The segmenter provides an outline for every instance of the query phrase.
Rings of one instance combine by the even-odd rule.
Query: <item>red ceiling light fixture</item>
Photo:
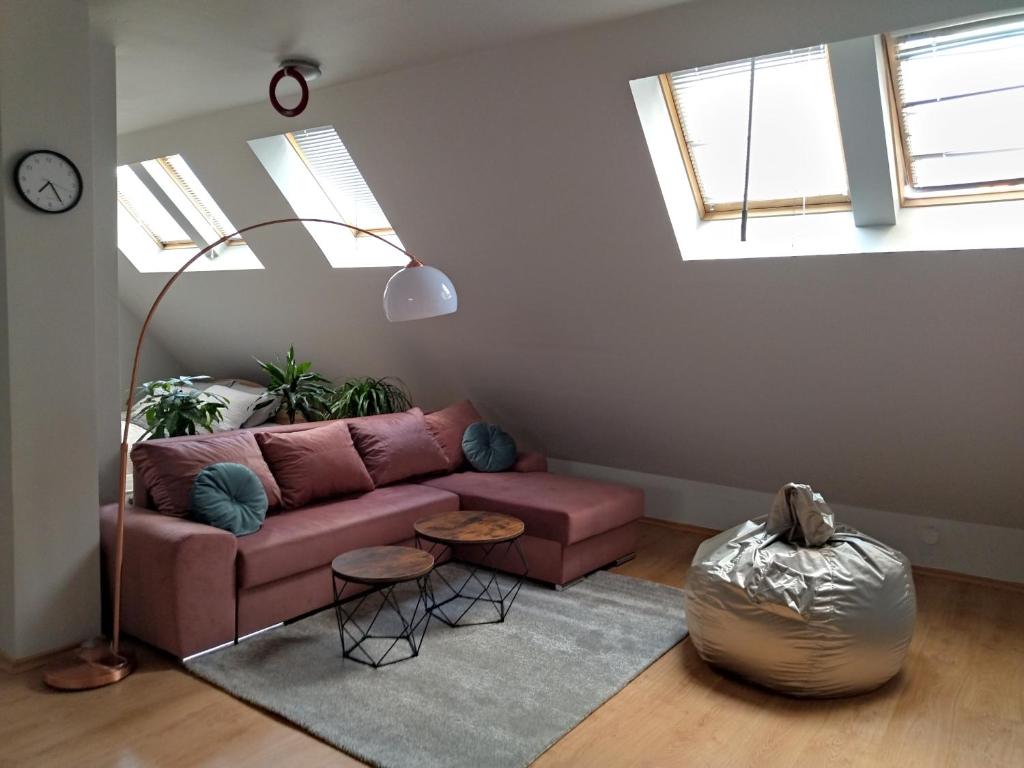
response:
[[[269,98],[272,105],[277,112],[286,117],[295,117],[303,113],[308,104],[309,98],[308,82],[317,78],[322,74],[319,64],[311,60],[292,58],[281,62],[280,68],[271,79],[269,87]],[[300,98],[298,104],[293,107],[285,107],[278,98],[277,90],[282,80],[287,77],[294,80],[298,83],[300,90]]]

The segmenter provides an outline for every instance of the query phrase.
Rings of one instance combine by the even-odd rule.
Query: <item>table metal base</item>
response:
[[[467,570],[465,577],[448,578],[442,571],[443,565],[435,568],[428,578],[429,612],[437,619],[452,627],[471,626],[504,622],[528,574],[528,564],[517,539],[493,544],[459,544],[458,546],[475,546],[482,550],[483,556],[478,563],[452,559],[445,564],[453,563],[463,565]],[[493,567],[493,561],[499,557],[505,558],[514,551],[522,567],[519,574],[502,573]],[[451,545],[431,541],[417,536],[416,541],[417,547],[429,551],[439,562],[446,549],[454,555]],[[479,618],[479,610],[471,617],[470,612],[479,604],[489,605],[494,611],[494,618]],[[437,600],[434,589],[434,579],[444,585],[443,599]],[[492,615],[490,610],[483,610],[486,616]]]
[[[419,656],[418,655],[431,618],[428,575],[416,580],[418,596],[409,616],[409,608],[404,609],[394,593],[399,584],[373,585],[369,591],[346,601],[340,599],[347,581],[332,573],[335,612],[344,657],[374,668],[378,668]],[[364,617],[356,618],[360,611],[372,597],[380,600],[367,625]],[[387,632],[388,623],[396,632]],[[375,625],[384,632],[374,632]],[[350,609],[349,603],[355,603]]]

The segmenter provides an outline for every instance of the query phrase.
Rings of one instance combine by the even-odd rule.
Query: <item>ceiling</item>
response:
[[[124,133],[223,108],[256,102],[266,97],[268,82],[282,57],[301,54],[320,60],[324,74],[313,86],[321,87],[435,60],[528,37],[552,33],[679,4],[680,0],[389,0],[163,0],[91,0],[93,23],[117,45],[118,131]]]

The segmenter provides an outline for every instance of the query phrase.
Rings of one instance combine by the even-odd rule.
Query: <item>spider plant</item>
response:
[[[286,412],[289,423],[295,423],[297,414],[301,414],[307,421],[323,420],[332,399],[331,380],[311,370],[311,362],[296,362],[294,346],[290,346],[283,365],[255,360],[268,375],[270,379],[266,396],[258,402],[256,407],[261,407],[280,397],[280,410]]]
[[[365,377],[348,379],[341,387],[334,391],[333,398],[329,408],[330,415],[335,418],[350,418],[403,411],[411,407],[411,398],[404,385],[400,380],[389,377],[379,378]]]
[[[225,398],[201,392],[195,388],[194,382],[209,380],[210,376],[181,376],[172,379],[147,382],[139,386],[141,398],[136,411],[144,416],[147,429],[143,439],[196,435],[198,428],[212,433],[212,425],[222,420],[221,410],[229,404]]]

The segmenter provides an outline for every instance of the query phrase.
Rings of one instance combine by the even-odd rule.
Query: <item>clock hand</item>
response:
[[[52,181],[48,181],[37,190],[39,194],[49,186],[51,190],[56,197],[59,203],[63,203],[63,200]]]

